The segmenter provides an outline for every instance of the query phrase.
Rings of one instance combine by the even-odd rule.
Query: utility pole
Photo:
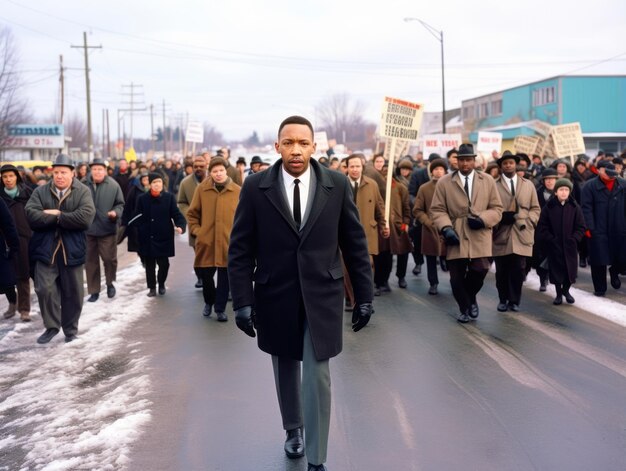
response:
[[[110,110],[106,109],[106,126],[107,146],[107,154],[110,159],[111,156],[111,141],[110,136],[109,115],[109,111]]]
[[[166,103],[164,99],[163,98],[162,105],[162,111],[163,129],[162,127],[163,144],[164,158],[167,158],[167,142],[166,121]]]
[[[88,56],[88,49],[92,48],[101,50],[102,46],[88,46],[86,32],[83,32],[83,38],[84,42],[82,46],[70,46],[73,48],[83,48],[84,52],[86,87],[87,115],[87,137],[88,155],[88,159],[90,162],[93,152],[92,134],[91,111],[90,88]]]
[[[59,79],[60,83],[60,114],[59,123],[63,125],[64,115],[64,74],[63,59],[63,55],[60,55],[60,75]]]
[[[151,147],[153,154],[156,150],[156,139],[154,133],[154,106],[152,103],[150,106],[150,112],[151,132]]]
[[[130,101],[123,102],[123,105],[129,106],[129,108],[123,111],[130,111],[130,142],[129,147],[134,148],[133,131],[133,113],[136,111],[146,111],[147,109],[143,101],[143,92],[139,93],[135,92],[135,88],[141,88],[144,86],[142,85],[135,84],[131,81],[130,85],[122,85],[123,88],[130,88],[130,93],[123,93],[123,96],[129,96]],[[136,107],[138,104],[135,95],[140,95],[140,98],[142,107],[138,108]]]

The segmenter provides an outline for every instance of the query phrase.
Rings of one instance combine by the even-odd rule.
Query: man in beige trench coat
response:
[[[501,222],[494,228],[493,241],[493,253],[496,269],[496,284],[499,296],[498,311],[503,312],[510,310],[515,312],[519,311],[523,281],[526,273],[526,266],[527,258],[532,256],[535,229],[541,212],[535,187],[531,181],[516,174],[516,166],[520,158],[509,151],[505,151],[497,161],[501,171],[501,175],[495,183],[504,209]]]
[[[458,171],[443,176],[436,185],[435,192],[430,209],[431,218],[436,228],[443,234],[447,249],[447,257],[451,287],[460,311],[457,321],[465,323],[478,317],[479,311],[476,296],[480,290],[489,268],[489,259],[492,255],[492,228],[500,222],[502,210],[502,204],[493,178],[487,174],[474,170],[476,156],[472,144],[462,144],[459,148],[458,157]]]

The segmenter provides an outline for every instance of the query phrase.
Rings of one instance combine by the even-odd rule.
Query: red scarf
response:
[[[155,192],[154,190],[150,189],[150,193],[152,197],[156,198],[160,196],[161,194],[161,192]]]
[[[612,192],[616,179],[614,178],[610,178],[606,177],[599,173],[600,179],[604,184],[610,193],[611,192]]]

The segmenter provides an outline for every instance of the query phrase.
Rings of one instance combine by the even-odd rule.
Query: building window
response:
[[[496,100],[491,103],[491,114],[494,116],[502,115],[502,100]]]
[[[542,106],[547,104],[554,103],[556,100],[555,86],[546,87],[540,88],[533,90],[532,101],[534,106]]]
[[[487,117],[490,115],[489,110],[489,103],[482,103],[480,109],[481,110],[480,115],[481,118]]]

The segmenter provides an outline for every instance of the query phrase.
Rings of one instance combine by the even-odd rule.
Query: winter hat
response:
[[[618,175],[614,165],[611,161],[607,160],[602,160],[597,164],[597,168],[605,168],[605,172],[607,176],[611,177],[615,177]]]
[[[163,182],[163,176],[159,173],[155,172],[151,172],[148,176],[149,177],[149,181],[150,185],[154,180],[161,179]]]
[[[428,161],[431,162],[432,162],[437,159],[441,159],[441,156],[437,153],[431,153],[428,158]]]
[[[557,174],[555,169],[551,168],[546,168],[541,174],[541,179],[552,178],[557,178]]]
[[[398,165],[398,168],[402,169],[403,168],[411,170],[413,170],[413,165],[411,161],[405,158],[406,159],[401,160]]]
[[[226,162],[223,158],[217,157],[213,158],[212,158],[209,164],[209,172],[216,166],[221,165],[225,167],[226,169]]]
[[[573,186],[572,182],[568,179],[564,178],[561,178],[557,180],[555,184],[554,191],[555,192],[561,187],[568,187],[571,193],[572,189],[573,191]]]
[[[438,158],[440,159],[435,159],[429,163],[429,172],[432,173],[435,168],[440,167],[444,168],[445,171],[447,171],[448,167],[444,159]]]

